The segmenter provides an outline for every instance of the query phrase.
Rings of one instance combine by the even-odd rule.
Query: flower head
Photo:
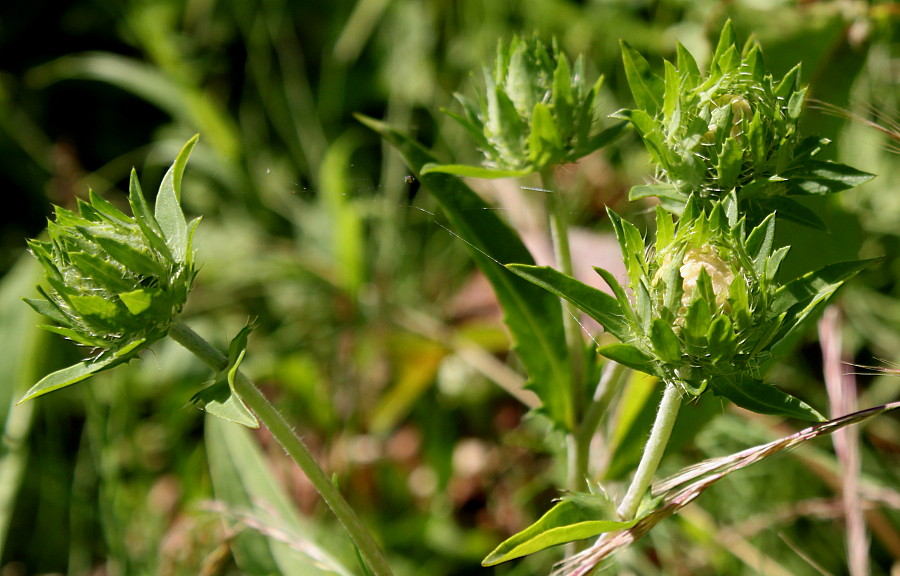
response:
[[[657,165],[659,184],[633,188],[630,197],[657,196],[678,212],[691,195],[707,208],[734,193],[749,222],[757,223],[771,212],[807,225],[823,228],[824,223],[790,196],[832,193],[847,189],[871,179],[871,175],[840,164],[821,161],[813,158],[829,141],[814,136],[802,138],[799,132],[799,122],[808,90],[800,84],[800,65],[796,66],[780,79],[776,79],[767,71],[759,44],[751,43],[742,51],[738,48],[733,28],[729,21],[722,32],[708,74],[702,76],[694,59],[681,45],[678,49],[677,66],[665,61],[665,78],[653,74],[647,61],[635,50],[623,44],[626,74],[638,108],[618,113],[631,121]]]
[[[657,209],[655,241],[648,246],[634,225],[609,212],[621,246],[629,278],[630,297],[608,272],[598,270],[614,291],[618,305],[606,304],[607,314],[596,318],[622,342],[602,347],[600,353],[623,364],[657,376],[680,387],[687,394],[698,395],[709,389],[744,407],[761,413],[778,413],[806,419],[820,418],[811,407],[759,380],[764,366],[785,347],[790,338],[820,309],[841,284],[869,263],[853,262],[832,265],[784,284],[777,279],[778,270],[789,249],[774,246],[775,220],[772,214],[748,233],[745,218],[738,218],[735,203],[716,202],[711,209],[703,209],[703,203],[691,196],[677,222],[661,208]]]
[[[500,44],[494,70],[484,69],[484,90],[475,100],[456,94],[463,109],[462,115],[448,112],[476,141],[484,156],[485,169],[450,165],[432,165],[426,171],[494,177],[523,175],[540,171],[551,165],[575,161],[606,144],[621,132],[623,124],[596,133],[595,103],[603,78],[592,84],[587,84],[584,61],[580,57],[572,67],[555,42],[549,48],[537,38],[516,38],[507,47]]]
[[[175,318],[182,310],[196,273],[191,245],[193,233],[199,220],[187,225],[179,203],[181,175],[196,138],[188,142],[160,186],[154,213],[147,204],[134,171],[131,175],[129,202],[134,216],[128,216],[99,195],[90,191],[88,203],[79,199],[77,212],[55,207],[55,221],[48,222],[47,241],[30,240],[29,247],[42,266],[47,286],[38,286],[42,299],[25,299],[30,306],[55,323],[42,327],[93,349],[92,359],[46,377],[26,394],[27,399],[84,379],[95,372],[128,361],[141,349],[166,336]]]

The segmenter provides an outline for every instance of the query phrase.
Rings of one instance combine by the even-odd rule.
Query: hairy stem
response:
[[[617,511],[620,518],[624,520],[630,520],[636,517],[640,504],[652,481],[664,453],[682,402],[680,390],[672,383],[667,383],[650,436],[645,447],[643,455],[631,484]]]
[[[359,550],[362,557],[375,576],[391,576],[392,572],[380,548],[353,510],[315,460],[301,439],[257,387],[239,371],[235,380],[235,389],[239,396],[264,424],[289,455],[303,471],[341,523]],[[215,370],[223,370],[227,365],[227,358],[217,349],[204,340],[185,324],[177,323],[172,327],[169,336]]]

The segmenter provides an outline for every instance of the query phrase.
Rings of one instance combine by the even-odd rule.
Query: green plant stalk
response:
[[[362,557],[375,576],[391,576],[392,572],[382,551],[370,533],[313,457],[301,439],[257,387],[239,371],[234,382],[236,393],[266,426],[275,438],[306,475],[341,523],[357,547]],[[216,371],[221,370],[227,366],[227,358],[184,323],[175,323],[168,335]]]
[[[682,402],[681,393],[677,386],[673,383],[667,383],[650,436],[645,447],[644,452],[634,477],[622,501],[617,510],[619,517],[624,520],[630,520],[636,517],[642,500],[652,481],[664,453]]]
[[[584,345],[581,333],[581,327],[577,319],[580,312],[571,304],[563,299],[562,304],[564,330],[569,353],[571,372],[570,392],[572,409],[570,414],[573,430],[567,440],[567,484],[571,490],[580,490],[584,488],[588,465],[588,450],[583,445],[583,436],[577,433],[579,419],[578,407],[582,405],[584,385]],[[568,216],[565,205],[557,186],[554,171],[556,167],[552,165],[541,171],[542,186],[547,192],[549,208],[548,212],[552,244],[557,265],[563,274],[574,278],[574,272],[568,234]]]
[[[609,359],[604,366],[601,376],[590,403],[585,411],[576,431],[578,454],[579,461],[584,461],[586,467],[590,460],[590,452],[591,442],[598,427],[614,395],[629,372],[627,368]]]

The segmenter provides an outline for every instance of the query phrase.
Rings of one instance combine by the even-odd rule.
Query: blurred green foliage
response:
[[[563,472],[554,462],[562,440],[541,418],[523,418],[528,408],[493,384],[522,385],[489,292],[474,279],[464,245],[447,233],[433,197],[408,178],[401,159],[352,118],[357,111],[409,129],[447,162],[475,163],[462,129],[439,111],[454,108],[453,93],[473,94],[471,73],[493,58],[498,40],[538,33],[606,78],[598,99],[598,115],[632,107],[618,44],[623,38],[662,73],[662,58],[674,59],[678,40],[706,64],[723,21],[730,16],[740,39],[755,34],[776,77],[801,60],[812,98],[841,108],[811,105],[804,118],[810,131],[834,139],[826,154],[879,177],[842,198],[810,201],[831,232],[780,227],[778,241],[786,245],[794,234],[816,235],[817,249],[788,256],[782,272],[789,280],[793,260],[806,269],[859,257],[886,257],[853,282],[839,300],[852,359],[864,365],[900,359],[900,201],[893,188],[897,180],[897,3],[872,1],[556,0],[511,1],[351,0],[80,0],[67,5],[37,0],[0,5],[0,180],[8,198],[0,227],[0,366],[5,409],[0,410],[0,566],[5,574],[247,574],[245,534],[261,535],[270,556],[255,556],[267,572],[275,555],[325,548],[351,573],[360,573],[354,554],[333,532],[334,520],[264,431],[253,437],[265,456],[268,493],[293,502],[306,521],[248,510],[228,470],[256,457],[233,440],[235,463],[225,462],[189,399],[209,374],[177,346],[161,345],[130,366],[16,409],[11,404],[35,379],[80,357],[84,351],[37,334],[37,320],[19,298],[30,293],[36,271],[22,259],[26,237],[39,236],[51,202],[70,207],[90,189],[123,207],[131,166],[154,182],[190,135],[202,134],[185,179],[185,210],[205,219],[195,238],[201,269],[186,309],[187,320],[223,348],[251,316],[259,319],[243,365],[298,427],[352,503],[382,540],[398,574],[544,574],[555,558],[551,553],[490,569],[475,568],[496,543],[527,526],[547,510]],[[846,571],[836,460],[829,444],[819,443],[725,480],[619,560],[624,574],[709,574],[812,573],[803,553],[833,575]],[[649,205],[623,201],[629,187],[647,182],[648,161],[635,135],[630,135],[571,170],[581,207],[576,224],[608,236],[604,205],[640,216]],[[884,503],[896,500],[898,422],[886,417],[866,426],[862,439],[863,482],[870,505],[872,572],[886,575],[898,561],[899,516]],[[787,432],[785,424],[728,410],[663,462],[664,472],[709,456],[727,454]],[[775,367],[771,378],[784,389],[826,407],[818,347],[810,333]],[[603,420],[617,444],[599,452],[598,476],[623,476],[646,434],[624,421],[650,426],[641,403],[629,403]],[[861,407],[896,399],[896,376],[860,377]],[[520,223],[530,212],[526,201],[505,206],[502,217]],[[691,422],[691,411],[715,412],[707,405],[687,405],[681,418]]]

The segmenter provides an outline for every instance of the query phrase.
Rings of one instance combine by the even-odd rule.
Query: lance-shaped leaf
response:
[[[634,99],[638,106],[652,116],[662,109],[665,92],[665,84],[663,80],[651,72],[649,64],[644,57],[630,46],[623,40],[621,46],[626,77]]]
[[[486,567],[491,566],[540,551],[553,546],[594,537],[604,533],[627,529],[635,525],[640,519],[625,522],[608,518],[616,513],[610,510],[610,500],[603,494],[569,493],[561,498],[558,503],[531,526],[503,542],[483,560],[482,565]]]
[[[809,195],[820,195],[834,193],[853,188],[869,181],[874,178],[872,174],[838,163],[814,160],[808,160],[800,166],[787,172],[783,175],[787,180],[786,184],[788,194]]]
[[[140,348],[145,342],[144,340],[136,340],[114,353],[107,353],[96,359],[87,360],[49,374],[43,378],[36,384],[19,400],[18,404],[48,393],[79,382],[99,372],[113,367],[131,358],[133,352]]]
[[[530,167],[519,170],[506,170],[496,169],[478,166],[454,164],[445,164],[429,163],[422,167],[422,175],[426,174],[439,173],[458,176],[485,179],[516,178],[527,176],[535,171]]]
[[[773,354],[779,354],[790,340],[790,337],[804,327],[806,322],[815,317],[829,299],[843,283],[854,276],[862,270],[880,259],[864,260],[838,263],[826,266],[817,271],[809,273],[786,284],[778,290],[770,309],[770,315],[786,314],[780,331],[771,344]]]
[[[173,255],[178,262],[185,262],[188,246],[188,228],[180,203],[182,177],[190,154],[199,137],[195,135],[186,143],[165,175],[158,192],[155,207],[155,217],[164,235]]]
[[[628,340],[631,334],[625,315],[616,299],[602,291],[581,282],[550,267],[518,264],[509,264],[507,268],[524,278],[560,297],[565,299],[583,311],[599,323],[609,332],[622,341]]]
[[[517,262],[534,263],[533,258],[515,232],[476,194],[456,177],[435,173],[423,173],[423,167],[436,161],[431,154],[404,135],[384,123],[358,115],[359,120],[380,134],[400,151],[409,167],[423,185],[433,193],[443,209],[455,234],[464,241],[472,258],[491,284],[504,312],[504,319],[511,333],[514,345],[528,374],[530,386],[542,400],[544,410],[554,423],[564,429],[570,429],[574,423],[570,381],[571,375],[562,322],[561,303],[553,295],[506,270],[503,265]]]
[[[783,416],[810,421],[824,421],[825,419],[821,414],[804,402],[770,385],[745,375],[725,375],[712,379],[711,386],[716,394],[727,398],[739,406],[757,413]]]

